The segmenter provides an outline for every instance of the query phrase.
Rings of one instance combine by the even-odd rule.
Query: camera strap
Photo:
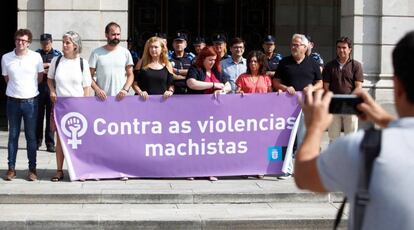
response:
[[[354,229],[359,230],[362,228],[365,212],[366,207],[370,200],[369,188],[373,166],[375,159],[379,156],[381,148],[381,131],[374,128],[369,128],[371,129],[366,130],[360,146],[360,151],[363,156],[363,161],[360,165],[358,183],[354,201],[354,210],[353,214],[354,222]],[[337,229],[340,224],[347,198],[345,197],[338,211],[334,224],[334,229]]]

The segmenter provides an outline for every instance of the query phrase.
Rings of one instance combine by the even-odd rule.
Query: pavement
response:
[[[264,179],[233,177],[228,177],[215,181],[209,181],[203,178],[192,181],[184,179],[131,179],[127,181],[113,180],[70,182],[66,170],[63,182],[51,182],[50,178],[54,175],[56,168],[55,154],[47,152],[44,144],[37,154],[39,180],[34,182],[26,181],[27,162],[24,136],[21,132],[16,168],[18,177],[12,181],[0,180],[0,229],[331,229],[341,198],[341,194],[317,194],[297,189],[292,178],[283,181],[267,175]],[[0,131],[0,176],[5,175],[7,168],[7,132]],[[327,146],[327,138],[325,134],[323,148]]]

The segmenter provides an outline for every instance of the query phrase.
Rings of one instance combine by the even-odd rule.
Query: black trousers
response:
[[[38,107],[37,128],[36,132],[37,138],[37,144],[40,146],[43,140],[44,118],[46,117],[46,125],[44,132],[45,142],[46,146],[54,146],[55,144],[54,136],[54,132],[51,131],[50,126],[50,119],[52,107],[52,103],[50,99],[50,94],[49,89],[47,85],[47,81],[45,80],[38,85],[39,94],[38,99]]]

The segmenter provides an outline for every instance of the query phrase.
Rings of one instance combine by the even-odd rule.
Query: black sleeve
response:
[[[172,84],[173,86],[173,78],[172,73],[171,73],[167,70],[168,75],[167,76],[167,90]]]
[[[283,77],[285,73],[284,74],[284,70],[285,62],[283,58],[279,63],[276,70],[275,71],[276,73],[274,78],[281,80],[282,80]]]
[[[187,74],[186,79],[187,80],[191,78],[196,79],[194,80],[199,80],[199,75],[196,67],[195,66],[191,66],[188,70]]]
[[[330,61],[329,64],[328,62],[322,72],[322,76],[323,82],[331,83],[329,82],[331,82],[331,68]]]
[[[141,70],[134,70],[134,81],[138,83],[139,81],[140,76],[141,72]]]
[[[315,64],[313,65],[314,67],[315,76],[314,81],[322,80],[321,71],[320,72],[320,67],[316,62],[312,62]]]

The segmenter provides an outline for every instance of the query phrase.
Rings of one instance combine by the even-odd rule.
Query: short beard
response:
[[[110,40],[108,39],[107,43],[109,44],[107,45],[115,46],[119,44],[120,42],[120,40],[118,39],[114,39]]]

